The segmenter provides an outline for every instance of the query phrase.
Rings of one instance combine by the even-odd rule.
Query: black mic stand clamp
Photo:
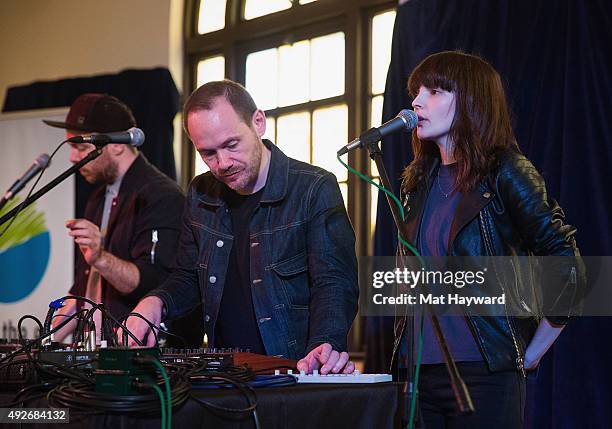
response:
[[[474,406],[468,389],[460,375],[457,366],[450,353],[447,342],[441,329],[437,315],[431,309],[427,303],[425,307],[431,318],[432,326],[444,358],[451,386],[458,409],[463,414],[474,412]],[[362,144],[367,149],[369,156],[376,164],[379,174],[382,186],[389,191],[393,191],[382,157],[382,153],[378,143],[381,139],[380,131],[377,133],[364,133],[360,138]],[[390,210],[396,227],[402,239],[407,241],[406,225],[403,220],[399,208],[389,194],[385,193]],[[414,329],[414,321],[408,325],[412,327],[408,333],[409,346],[407,375],[408,373],[410,380],[406,380],[413,386],[412,389],[418,388],[412,383],[413,359],[412,346],[414,343],[413,339]]]

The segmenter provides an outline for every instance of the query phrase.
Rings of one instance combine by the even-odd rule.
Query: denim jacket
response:
[[[320,168],[289,158],[271,142],[263,140],[271,154],[270,167],[261,200],[250,220],[250,279],[255,316],[267,354],[297,359],[326,341],[339,351],[347,350],[347,333],[356,314],[358,290],[354,232],[348,218],[338,184],[334,175]],[[161,287],[150,294],[161,298],[165,306],[167,319],[179,318],[201,302],[203,307],[204,327],[211,344],[215,345],[215,326],[223,292],[234,237],[229,209],[222,197],[225,186],[208,172],[195,178],[190,185],[185,207],[175,271]]]

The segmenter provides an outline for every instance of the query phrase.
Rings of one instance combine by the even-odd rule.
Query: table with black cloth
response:
[[[311,429],[340,428],[390,428],[399,427],[401,393],[402,383],[381,383],[379,384],[302,384],[289,387],[265,388],[255,388],[257,396],[257,412],[261,428],[269,429],[284,428],[294,429],[305,428]],[[183,406],[173,409],[172,427],[176,429],[181,428],[238,428],[243,429],[255,427],[252,412],[232,421],[225,415],[220,417],[191,398]],[[153,429],[161,427],[160,417],[139,417],[127,415],[111,414],[85,415],[70,411],[70,424],[28,424],[28,428],[40,427],[47,429],[54,427],[62,429],[74,428],[123,429]],[[217,405],[234,408],[243,408],[247,406],[246,399],[235,389],[203,389],[191,391],[194,396]],[[27,408],[47,407],[45,397],[25,403]],[[6,403],[11,400],[13,395],[3,391],[0,395],[0,403]]]

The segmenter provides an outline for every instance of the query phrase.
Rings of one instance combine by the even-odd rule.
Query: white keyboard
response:
[[[319,374],[319,370],[314,370],[312,374],[307,374],[303,371],[296,373],[289,369],[286,373],[296,378],[298,383],[334,383],[339,384],[343,383],[360,384],[366,384],[388,382],[392,381],[392,376],[389,374],[362,374],[356,370],[353,374],[332,374],[332,373],[325,375]],[[274,375],[280,375],[280,371],[276,370]]]

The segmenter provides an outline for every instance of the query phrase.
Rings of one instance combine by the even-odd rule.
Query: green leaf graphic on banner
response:
[[[51,247],[50,234],[45,225],[45,214],[32,205],[21,211],[0,239],[0,303],[12,303],[17,302],[27,297],[36,289],[44,275],[50,258],[50,251]],[[21,202],[16,200],[7,205],[3,211],[5,213],[11,210]],[[0,231],[7,227],[8,223],[0,226]]]
[[[36,204],[34,203],[20,212],[7,231],[0,239],[0,254],[4,251],[27,241],[31,238],[40,234],[46,232],[44,213],[36,210]],[[21,199],[15,198],[6,205],[0,212],[0,217],[21,203]],[[0,227],[1,232],[10,221]]]

